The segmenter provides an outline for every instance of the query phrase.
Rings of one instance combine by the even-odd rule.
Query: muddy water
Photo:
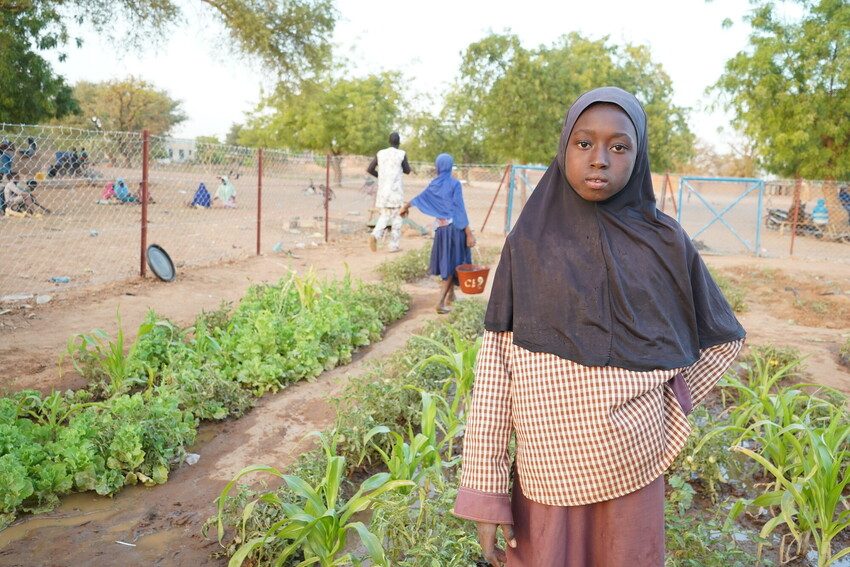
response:
[[[281,468],[292,462],[315,442],[304,438],[311,431],[331,426],[334,415],[328,400],[340,391],[349,378],[364,372],[370,361],[390,354],[401,346],[432,314],[433,289],[429,286],[411,287],[413,306],[406,318],[391,327],[382,341],[358,353],[352,363],[325,373],[315,382],[295,384],[274,395],[264,397],[251,412],[239,420],[202,426],[196,444],[189,450],[201,455],[199,462],[192,466],[184,464],[172,473],[166,484],[154,487],[130,486],[113,498],[100,497],[92,493],[78,494],[65,498],[59,508],[48,514],[23,518],[0,533],[0,566],[31,567],[76,566],[218,566],[227,564],[223,558],[210,556],[220,550],[217,541],[204,538],[201,533],[205,520],[214,513],[213,501],[226,483],[243,467],[256,462]]]

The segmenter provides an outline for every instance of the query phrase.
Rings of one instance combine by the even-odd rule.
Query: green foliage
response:
[[[467,414],[471,398],[476,360],[482,343],[481,337],[477,337],[474,341],[465,340],[455,329],[450,328],[454,344],[450,347],[427,337],[419,337],[423,340],[435,346],[440,352],[429,357],[414,368],[414,372],[430,364],[439,364],[449,370],[451,379],[446,381],[443,391],[446,396],[451,391],[452,399],[451,410],[454,415],[463,416]]]
[[[0,5],[0,52],[3,56],[0,60],[0,115],[5,123],[37,123],[44,120],[60,117],[79,110],[72,96],[71,88],[62,76],[55,74],[49,62],[36,51],[44,49],[51,49],[62,40],[62,34],[51,28],[51,22],[57,14],[49,8],[33,6],[28,13],[11,11]]]
[[[338,17],[331,0],[288,0],[284,2],[247,2],[236,0],[205,0],[197,4],[223,24],[231,39],[231,45],[223,55],[241,53],[258,59],[268,68],[281,76],[296,77],[325,67],[330,53],[330,37]],[[105,2],[98,0],[82,0],[71,2],[64,0],[46,0],[38,2],[4,2],[0,7],[0,13],[14,16],[24,20],[37,19],[45,29],[44,37],[53,41],[48,45],[42,45],[43,41],[33,46],[42,49],[57,47],[62,48],[69,42],[68,23],[87,25],[97,31],[119,32],[122,42],[116,42],[117,47],[127,49],[145,47],[151,40],[166,37],[184,20],[186,7],[172,0],[122,0],[114,2]]]
[[[818,552],[818,567],[827,567],[850,553],[850,546],[832,555],[832,540],[850,527],[850,512],[844,492],[850,483],[850,452],[847,448],[847,440],[850,435],[850,420],[843,408],[836,408],[828,425],[824,427],[808,428],[799,423],[784,428],[781,432],[800,433],[783,439],[788,444],[796,459],[794,466],[776,464],[765,444],[762,455],[744,447],[735,447],[736,450],[748,456],[760,464],[775,478],[777,488],[762,494],[748,503],[756,507],[778,506],[780,512],[764,525],[760,535],[767,538],[779,525],[784,525],[794,538],[798,552],[807,549],[811,537]],[[788,548],[782,548],[783,555],[790,556]]]
[[[356,531],[374,565],[387,565],[383,549],[377,537],[360,522],[351,521],[353,515],[366,509],[384,493],[412,485],[411,481],[391,480],[388,473],[378,473],[365,480],[352,497],[344,501],[340,498],[346,459],[339,456],[329,456],[324,476],[314,487],[300,477],[284,474],[272,467],[257,465],[245,468],[227,484],[218,498],[218,538],[220,544],[224,537],[224,512],[228,495],[242,476],[256,472],[265,472],[282,479],[288,491],[296,495],[299,500],[297,504],[285,501],[273,491],[247,504],[243,512],[243,519],[248,519],[258,502],[280,509],[280,518],[262,535],[246,539],[243,522],[242,544],[229,560],[229,567],[238,567],[256,552],[258,563],[263,561],[264,545],[272,541],[279,549],[275,554],[274,563],[280,565],[300,551],[304,560],[301,565],[317,564],[326,567],[350,564],[353,555],[344,552],[348,532]]]
[[[74,85],[73,96],[78,102],[81,110],[80,114],[70,115],[58,121],[62,124],[85,129],[91,127],[91,117],[97,117],[105,130],[122,132],[148,129],[152,135],[168,134],[175,126],[185,121],[188,117],[183,111],[181,102],[170,97],[166,91],[157,88],[152,84],[139,78],[130,76],[124,79],[118,79],[97,83],[82,81]]]
[[[20,511],[40,512],[54,508],[63,493],[92,490],[102,495],[113,494],[126,484],[161,484],[167,481],[169,469],[183,461],[185,448],[194,441],[199,419],[218,420],[240,415],[252,405],[251,391],[260,394],[267,389],[255,369],[267,358],[284,360],[285,367],[273,368],[268,383],[277,388],[350,359],[353,350],[378,338],[385,325],[405,314],[410,298],[393,285],[363,284],[346,279],[320,283],[314,277],[300,278],[293,276],[275,285],[253,287],[232,314],[228,306],[198,316],[193,327],[182,328],[150,311],[138,329],[135,341],[128,347],[119,317],[115,340],[99,330],[70,339],[67,356],[81,376],[92,380],[92,389],[46,395],[28,390],[0,400],[0,529]],[[284,351],[278,348],[279,335],[289,338]]]
[[[583,92],[602,85],[617,85],[635,94],[645,106],[649,123],[649,143],[651,163],[656,170],[671,169],[689,159],[693,150],[693,137],[686,123],[685,110],[672,104],[672,82],[660,64],[654,63],[646,46],[614,45],[606,38],[594,41],[572,32],[550,45],[530,50],[523,47],[514,34],[492,34],[468,46],[464,54],[459,77],[447,98],[439,121],[423,124],[418,128],[420,139],[417,145],[425,157],[433,157],[440,148],[431,145],[453,140],[468,140],[467,145],[458,147],[459,155],[468,154],[485,161],[500,162],[509,161],[548,163],[553,159],[552,149],[559,138],[566,108]]]
[[[714,271],[710,271],[713,279],[736,314],[746,311],[745,293],[743,288],[737,285],[727,277]]]
[[[377,426],[368,431],[364,438],[364,446],[366,446],[376,434],[388,434],[392,440],[391,449],[386,453],[380,446],[374,445],[374,449],[380,456],[392,479],[412,481],[412,485],[401,489],[401,493],[408,494],[414,486],[419,486],[425,476],[429,471],[427,463],[432,460],[436,449],[427,435],[420,433],[414,434],[411,430],[408,444],[401,434],[391,430],[386,426]]]
[[[327,152],[335,155],[348,154],[370,155],[387,145],[387,137],[394,128],[399,114],[401,95],[399,91],[400,77],[397,73],[386,72],[359,78],[337,78],[330,76],[306,80],[297,85],[280,83],[274,93],[262,100],[239,134],[239,141],[245,145]]]
[[[726,63],[726,69],[714,89],[728,96],[724,103],[736,113],[735,124],[754,142],[763,167],[770,173],[788,177],[800,176],[817,179],[842,179],[850,177],[850,124],[846,119],[850,109],[850,6],[845,2],[830,0],[797,0],[802,16],[790,18],[781,13],[776,2],[769,0],[754,0],[752,10],[746,19],[751,29],[748,49],[740,52]]]
[[[727,449],[734,444],[738,434],[730,430],[720,430],[716,420],[705,406],[699,406],[688,417],[693,428],[686,444],[666,473],[670,478],[677,477],[689,483],[699,483],[702,490],[714,503],[720,498],[720,485],[730,483],[743,474],[742,462]]]
[[[377,269],[378,274],[386,281],[399,282],[413,282],[427,276],[429,266],[431,251],[431,247],[427,245],[416,249],[407,251],[392,259],[382,262]]]
[[[119,313],[116,337],[113,342],[102,329],[95,329],[89,334],[79,334],[68,340],[66,357],[81,376],[89,380],[95,390],[105,397],[109,397],[122,393],[138,383],[133,379],[133,351],[126,352],[124,333]],[[146,323],[141,325],[138,332],[138,341],[144,341],[144,335],[150,332],[153,326]]]
[[[450,482],[442,489],[436,488],[429,492],[424,487],[409,495],[398,493],[387,495],[377,503],[372,521],[373,531],[382,535],[389,564],[400,567],[469,567],[477,564],[481,553],[475,532],[468,522],[455,516],[451,513],[457,494],[456,482]]]
[[[349,382],[338,404],[337,424],[330,434],[322,436],[324,451],[312,451],[302,456],[288,472],[314,486],[322,485],[327,464],[334,458],[347,459],[350,472],[360,463],[368,462],[370,467],[382,462],[389,467],[388,479],[410,481],[375,501],[375,517],[391,518],[372,524],[372,532],[380,536],[392,565],[415,565],[432,555],[436,565],[471,565],[478,554],[474,533],[468,525],[448,512],[456,490],[443,484],[446,477],[454,484],[451,453],[448,447],[457,430],[446,426],[442,419],[449,404],[437,395],[449,373],[438,365],[430,365],[417,372],[410,372],[423,360],[439,351],[439,346],[414,336],[402,350],[382,361],[371,371]],[[242,550],[248,556],[278,557],[290,540],[262,539],[272,530],[281,528],[286,521],[284,503],[301,502],[289,487],[259,495],[233,485],[229,490],[230,496],[219,499],[219,513],[207,523],[217,525],[222,536],[228,526],[234,530],[233,539],[223,543],[230,555]],[[461,301],[449,317],[426,325],[421,334],[443,345],[452,345],[456,335],[468,341],[483,332],[484,304],[477,301]],[[245,541],[254,547],[248,551]]]
[[[666,567],[750,567],[756,565],[771,565],[771,562],[755,557],[746,551],[736,539],[736,535],[743,535],[748,538],[754,535],[735,528],[730,524],[710,515],[695,514],[692,510],[682,509],[681,501],[675,497],[668,499],[665,505]]]
[[[407,310],[408,296],[395,286],[353,283],[349,279],[321,284],[310,277],[302,278],[293,275],[277,284],[252,287],[231,317],[226,328],[216,332],[216,339],[222,348],[213,358],[219,366],[234,374],[238,382],[258,395],[266,391],[274,391],[291,382],[306,378],[311,380],[323,371],[348,362],[354,350],[379,338],[386,323],[399,317]]]
[[[792,540],[784,536],[780,547],[780,559],[784,562],[806,552],[812,539],[818,554],[818,566],[825,566],[850,553],[850,547],[832,555],[832,540],[850,525],[850,512],[845,489],[850,483],[850,452],[847,448],[847,439],[850,434],[850,419],[845,408],[846,400],[837,393],[821,387],[829,396],[823,397],[807,393],[805,384],[786,386],[781,384],[802,362],[794,350],[770,347],[753,350],[744,366],[744,380],[728,374],[723,378],[722,385],[731,398],[727,422],[704,437],[699,446],[706,444],[713,436],[733,432],[740,436],[733,444],[733,450],[752,459],[773,482],[758,482],[761,494],[743,499],[730,510],[730,519],[740,514],[748,506],[771,509],[774,516],[763,525],[760,536],[764,541],[783,525]]]
[[[107,402],[95,404],[77,401],[74,396],[53,394],[41,400],[34,391],[18,394],[17,399],[0,398],[0,499],[0,526],[9,523],[18,511],[40,512],[51,509],[58,504],[58,497],[73,490],[94,490],[101,494],[112,494],[128,483],[160,484],[166,481],[169,467],[183,458],[183,446],[193,443],[197,424],[191,414],[179,408],[178,400],[173,396],[162,395],[150,397],[122,395]]]

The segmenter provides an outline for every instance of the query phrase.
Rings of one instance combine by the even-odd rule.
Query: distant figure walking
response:
[[[379,212],[378,220],[369,238],[369,246],[373,252],[377,250],[377,243],[381,239],[387,226],[391,226],[391,235],[388,250],[393,253],[400,250],[401,229],[403,220],[399,213],[404,203],[404,194],[402,174],[409,174],[411,170],[405,151],[399,149],[400,137],[397,132],[392,132],[389,137],[390,147],[380,150],[367,168],[367,172],[378,179],[378,189],[376,195],[375,205]]]

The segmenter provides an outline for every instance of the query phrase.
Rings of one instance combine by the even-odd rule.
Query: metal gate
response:
[[[764,189],[764,181],[760,179],[746,178],[721,178],[684,176],[679,179],[677,220],[689,232],[691,239],[695,241],[714,227],[725,228],[724,234],[730,234],[751,253],[761,255],[761,223]],[[743,185],[743,190],[737,195],[732,185]],[[721,236],[715,230],[715,242],[721,241]],[[695,197],[696,201],[691,206],[691,197]],[[705,218],[706,211],[710,214]]]

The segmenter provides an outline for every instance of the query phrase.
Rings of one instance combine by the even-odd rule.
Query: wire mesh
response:
[[[345,237],[365,238],[377,215],[374,205],[378,181],[366,172],[372,156],[298,154],[264,149],[261,165],[258,149],[155,136],[149,138],[147,243],[163,246],[179,268],[219,263],[256,254],[258,247],[262,254],[289,253],[321,245],[327,235],[330,241]],[[0,299],[105,283],[128,278],[139,274],[142,225],[140,200],[142,176],[143,142],[142,134],[61,127],[0,124],[0,174],[2,178],[0,229]],[[461,180],[471,225],[478,232],[487,218],[486,233],[502,234],[515,220],[544,172],[524,166],[457,164],[455,175]],[[802,181],[800,193],[800,224],[796,236],[794,255],[825,260],[850,261],[850,196],[844,183]],[[772,223],[772,213],[792,211],[794,181],[767,182],[764,205],[759,215],[755,192],[723,217],[746,238],[752,238],[758,225],[761,229],[761,254],[784,256],[790,251],[791,223]],[[664,176],[653,176],[659,207],[674,216],[681,206],[684,228],[704,226],[712,214],[694,195],[678,203],[679,176],[671,175],[666,193]],[[706,250],[721,253],[748,252],[721,223],[716,223],[697,238]],[[415,162],[409,175],[404,176],[405,199],[411,199],[436,175],[433,162]],[[699,194],[720,210],[736,195],[726,184],[699,182]],[[403,239],[432,233],[433,220],[413,209],[403,229]],[[823,198],[828,212],[828,223],[815,226],[811,213],[817,200]],[[7,177],[17,172],[17,183]]]
[[[140,213],[137,206],[112,206],[101,204],[107,180],[124,177],[129,188],[137,187],[140,181],[141,137],[138,133],[89,131],[62,127],[0,125],[0,146],[4,157],[0,162],[0,173],[17,172],[19,180],[17,186],[23,190],[31,181],[37,184],[27,196],[29,201],[16,206],[9,202],[3,204],[4,215],[0,216],[0,238],[4,244],[0,268],[0,294],[38,293],[61,287],[95,284],[132,275],[139,262],[126,262],[127,258],[138,257]],[[8,174],[3,176],[4,202],[10,193]]]

